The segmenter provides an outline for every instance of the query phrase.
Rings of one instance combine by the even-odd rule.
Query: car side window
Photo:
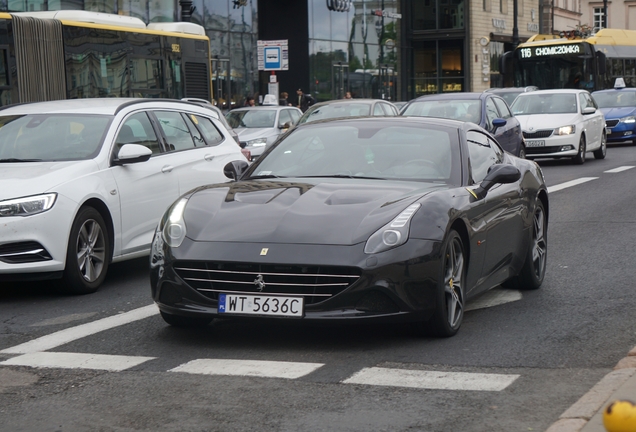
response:
[[[495,105],[491,98],[489,98],[486,102],[486,111],[487,125],[487,129],[492,129],[492,123],[494,119],[498,118],[499,114]]]
[[[293,124],[297,124],[301,116],[301,113],[296,110],[292,109],[288,110],[285,111],[289,111],[289,112],[292,118]]]
[[[396,110],[390,105],[385,103],[382,103],[380,104],[385,113],[385,115],[390,116],[395,116],[398,114],[394,111]]]
[[[373,115],[376,116],[384,116],[385,114],[382,108],[380,103],[378,103],[374,106]]]
[[[146,112],[140,112],[132,115],[125,120],[118,133],[115,143],[117,147],[116,152],[125,144],[137,144],[142,145],[150,149],[154,155],[161,152],[160,146],[156,135]]]
[[[169,111],[153,111],[156,117],[167,141],[168,146],[170,151],[177,151],[194,148],[195,144],[193,139],[185,122],[180,113]]]
[[[592,98],[590,94],[586,93],[584,93],[584,96],[586,100],[588,108],[589,107],[593,107],[598,110],[598,106],[593,98]]]
[[[499,98],[493,98],[493,100],[498,109],[501,116],[501,118],[507,119],[513,116],[509,109],[508,106],[504,100]]]
[[[206,141],[209,146],[213,146],[217,145],[222,142],[224,138],[223,134],[219,131],[210,119],[197,115],[192,114],[193,120],[196,119],[196,124],[200,129]]]
[[[290,110],[281,110],[279,114],[279,120],[278,125],[279,127],[284,125],[284,124],[292,121],[291,117],[289,113]]]
[[[497,147],[488,136],[476,131],[468,131],[466,136],[469,153],[469,162],[472,180],[475,185],[481,183],[487,174],[491,166],[501,162],[502,157],[497,152]]]
[[[196,147],[201,147],[206,145],[206,143],[202,136],[200,132],[194,124],[199,121],[191,114],[184,114],[184,118],[190,130],[192,136],[194,140]]]

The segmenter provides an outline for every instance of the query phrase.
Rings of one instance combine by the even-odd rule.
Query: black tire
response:
[[[442,246],[443,252],[434,314],[429,320],[416,324],[417,333],[438,337],[451,337],[457,333],[463,321],[464,309],[464,285],[466,273],[466,255],[461,237],[455,230],[451,230]]]
[[[171,326],[181,328],[189,328],[204,327],[208,325],[212,320],[212,318],[198,318],[188,317],[170,314],[160,311],[161,316],[165,322]]]
[[[523,145],[521,145],[518,156],[519,158],[526,159],[526,155],[525,148]]]
[[[580,165],[584,164],[586,157],[586,145],[585,138],[582,134],[580,139],[579,146],[579,150],[577,154],[573,158],[573,163],[576,164]]]
[[[530,231],[530,241],[523,267],[518,275],[502,284],[506,287],[522,290],[533,290],[538,289],[541,285],[545,276],[547,257],[547,215],[543,203],[538,199],[533,214],[533,225]]]
[[[603,159],[606,157],[607,147],[606,136],[604,132],[602,135],[601,143],[601,147],[593,152],[595,159]]]
[[[104,221],[99,212],[92,207],[84,207],[78,212],[71,229],[67,251],[66,262],[61,289],[64,292],[71,294],[87,294],[95,292],[104,280],[108,269],[111,253],[110,237]]]

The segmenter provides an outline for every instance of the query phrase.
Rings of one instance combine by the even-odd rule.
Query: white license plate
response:
[[[303,317],[304,298],[300,297],[271,296],[265,295],[235,294],[219,294],[219,300],[218,313],[233,314],[249,314],[271,316],[280,316]]]
[[[530,141],[526,141],[526,147],[544,147],[545,145],[545,141],[543,140],[528,140]]]

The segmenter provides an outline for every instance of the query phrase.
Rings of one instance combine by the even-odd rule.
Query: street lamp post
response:
[[[191,17],[193,10],[194,9],[192,5],[193,1],[191,0],[179,0],[179,3],[181,7],[181,21],[187,22],[191,22]]]
[[[513,26],[512,41],[513,49],[516,48],[519,44],[518,21],[518,0],[513,0]]]
[[[607,0],[603,0],[603,28],[607,28],[607,18],[608,14],[607,7],[608,9],[608,4]]]

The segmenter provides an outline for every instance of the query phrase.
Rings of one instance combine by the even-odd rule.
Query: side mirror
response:
[[[592,114],[596,112],[596,108],[592,107],[587,107],[583,109],[582,114],[585,115]]]
[[[484,198],[489,190],[496,184],[507,184],[512,183],[520,179],[521,174],[518,168],[512,165],[502,164],[497,164],[490,167],[488,173],[479,186],[474,192],[477,198],[480,199]]]
[[[241,149],[242,147],[242,149],[246,147],[246,142],[241,142],[239,141],[238,143],[240,147]]]
[[[148,148],[142,145],[138,144],[124,144],[120,149],[117,154],[116,159],[112,162],[116,165],[120,165],[136,163],[148,161],[152,154],[152,151]]]
[[[492,121],[493,129],[493,130],[497,130],[495,129],[505,126],[507,123],[508,122],[504,119],[500,118],[497,118]]]
[[[224,166],[223,172],[226,177],[230,179],[235,181],[239,179],[249,166],[246,160],[236,160],[228,163]]]

